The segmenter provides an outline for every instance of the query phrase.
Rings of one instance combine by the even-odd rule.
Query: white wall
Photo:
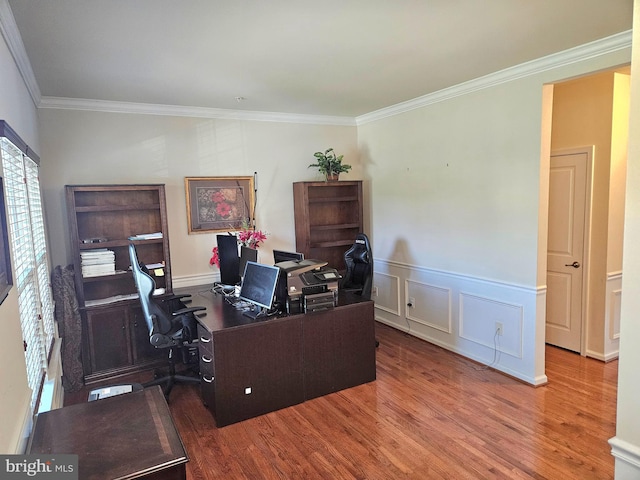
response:
[[[639,413],[640,385],[638,381],[638,365],[640,365],[640,350],[637,343],[640,338],[640,322],[637,315],[640,310],[640,245],[638,241],[640,237],[640,153],[640,138],[632,133],[629,137],[629,149],[628,153],[623,264],[624,277],[622,281],[621,326],[618,389],[618,401],[616,431],[616,436],[610,441],[615,459],[615,480],[628,480],[640,478],[640,417]],[[637,132],[640,127],[640,28],[640,4],[635,1],[634,12],[633,53],[631,79],[631,102],[629,132]]]
[[[358,128],[359,148],[366,178],[370,178],[372,238],[376,260],[377,316],[380,320],[484,363],[492,363],[495,348],[501,353],[497,368],[532,384],[544,384],[544,312],[546,285],[538,279],[540,267],[546,269],[546,240],[539,238],[539,223],[546,227],[546,199],[540,197],[540,189],[547,190],[541,178],[548,177],[548,163],[541,161],[541,149],[549,140],[541,137],[541,131],[548,131],[543,116],[543,85],[630,62],[629,48],[552,68],[547,63],[543,69],[502,82],[487,81],[484,88],[461,89],[457,94],[434,96],[434,101],[409,111],[365,123]],[[495,322],[503,323],[504,332],[497,347],[494,341]],[[415,298],[414,308],[406,309],[408,297]]]
[[[64,184],[162,183],[166,185],[172,271],[175,287],[209,281],[218,270],[208,264],[215,241],[215,233],[188,235],[184,178],[203,176],[246,176],[258,171],[256,216],[258,228],[271,234],[259,252],[266,262],[271,261],[271,250],[275,248],[288,250],[295,249],[292,182],[318,179],[317,170],[307,168],[314,161],[313,152],[333,147],[355,168],[343,178],[362,178],[358,159],[355,127],[231,120],[43,109],[40,113],[42,146],[47,158],[41,177],[46,204],[53,265],[65,265],[72,262],[64,197]]]
[[[30,403],[31,391],[27,385],[26,371],[19,318],[16,288],[10,290],[8,296],[0,306],[0,321],[2,325],[2,348],[0,348],[0,453],[6,454],[17,453],[24,447],[24,439],[21,435],[30,420]],[[0,119],[5,120],[19,136],[39,154],[37,119],[35,107],[24,84],[4,39],[0,36],[0,101]],[[0,161],[0,176],[2,176],[1,165]]]

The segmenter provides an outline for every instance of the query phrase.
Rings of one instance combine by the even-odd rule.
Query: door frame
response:
[[[590,317],[589,313],[590,299],[589,290],[590,268],[591,242],[592,232],[591,227],[592,211],[593,181],[592,177],[595,145],[553,150],[550,151],[549,168],[550,170],[551,157],[565,155],[586,154],[587,158],[586,173],[586,184],[584,217],[582,275],[582,294],[581,305],[582,309],[581,322],[580,355],[586,357],[588,341],[588,328]],[[551,208],[550,204],[547,208]]]

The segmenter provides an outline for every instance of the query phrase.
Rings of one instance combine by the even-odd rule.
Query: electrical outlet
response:
[[[502,336],[503,334],[503,324],[500,322],[496,322],[495,325],[495,332],[498,336]]]
[[[407,306],[410,308],[415,308],[415,297],[409,297]]]
[[[373,297],[377,297],[378,295],[378,288],[377,286],[373,286],[372,289],[372,295]]]

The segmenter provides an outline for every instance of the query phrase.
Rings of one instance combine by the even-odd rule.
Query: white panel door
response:
[[[546,343],[581,353],[581,341],[583,318],[583,267],[585,218],[587,195],[587,172],[589,157],[587,152],[552,155],[550,166],[550,186],[548,236],[547,278],[546,331]]]

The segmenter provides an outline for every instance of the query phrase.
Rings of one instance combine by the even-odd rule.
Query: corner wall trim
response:
[[[640,447],[630,443],[617,437],[612,437],[608,442],[611,447],[611,452],[614,457],[634,467],[640,471]]]

